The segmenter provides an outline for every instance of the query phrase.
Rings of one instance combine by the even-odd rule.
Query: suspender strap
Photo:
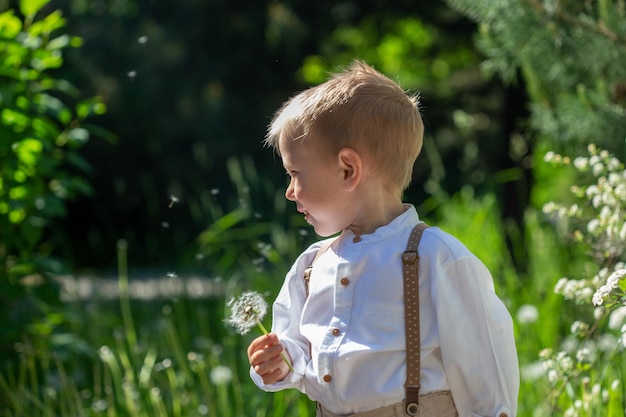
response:
[[[419,288],[418,276],[419,272],[419,261],[418,248],[420,240],[424,230],[428,227],[425,223],[419,223],[413,230],[407,244],[407,249],[402,255],[404,286],[405,322],[406,354],[406,363],[407,373],[405,386],[406,394],[405,401],[407,414],[413,416],[417,414],[419,410],[420,370],[420,333]]]
[[[309,294],[309,287],[310,277],[312,270],[313,265],[318,258],[325,252],[326,252],[331,245],[335,239],[330,239],[323,244],[318,250],[316,254],[309,267],[306,268],[304,272],[304,278],[306,293],[307,298]]]

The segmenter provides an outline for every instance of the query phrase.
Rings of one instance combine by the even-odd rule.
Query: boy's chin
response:
[[[320,227],[316,227],[313,223],[312,225],[316,234],[321,237],[329,237],[339,232],[341,230],[332,230],[328,228]]]

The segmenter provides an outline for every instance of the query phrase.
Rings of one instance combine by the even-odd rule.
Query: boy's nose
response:
[[[286,189],[285,194],[286,199],[287,199],[291,201],[295,201],[294,190],[293,182],[294,181],[290,180],[289,184]]]

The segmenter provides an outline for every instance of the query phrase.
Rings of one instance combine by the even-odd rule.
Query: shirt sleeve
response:
[[[272,313],[272,332],[276,334],[291,359],[294,371],[289,373],[283,380],[271,385],[264,384],[261,378],[251,366],[250,375],[255,384],[264,391],[273,392],[289,388],[296,388],[302,392],[306,392],[303,379],[311,360],[310,356],[309,343],[300,332],[300,321],[306,297],[306,293],[304,281],[304,271],[309,266],[322,243],[318,242],[309,247],[306,251],[301,254],[287,274],[284,282],[273,304]]]
[[[443,365],[455,404],[460,417],[512,417],[516,415],[519,386],[519,366],[514,337],[513,323],[510,315],[504,304],[495,294],[492,277],[484,265],[474,256],[469,255],[455,260],[446,265],[439,265],[434,276],[438,283],[433,287],[441,349]]]

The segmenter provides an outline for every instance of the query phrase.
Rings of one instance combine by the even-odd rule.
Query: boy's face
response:
[[[280,154],[285,168],[290,178],[290,182],[285,194],[287,199],[296,203],[296,207],[299,212],[304,214],[306,221],[313,226],[317,234],[321,236],[328,236],[342,230],[351,224],[350,196],[344,186],[344,172],[337,158],[330,158],[324,155],[320,145],[316,143],[315,138],[308,138],[304,140],[294,140],[281,136],[279,143]]]

